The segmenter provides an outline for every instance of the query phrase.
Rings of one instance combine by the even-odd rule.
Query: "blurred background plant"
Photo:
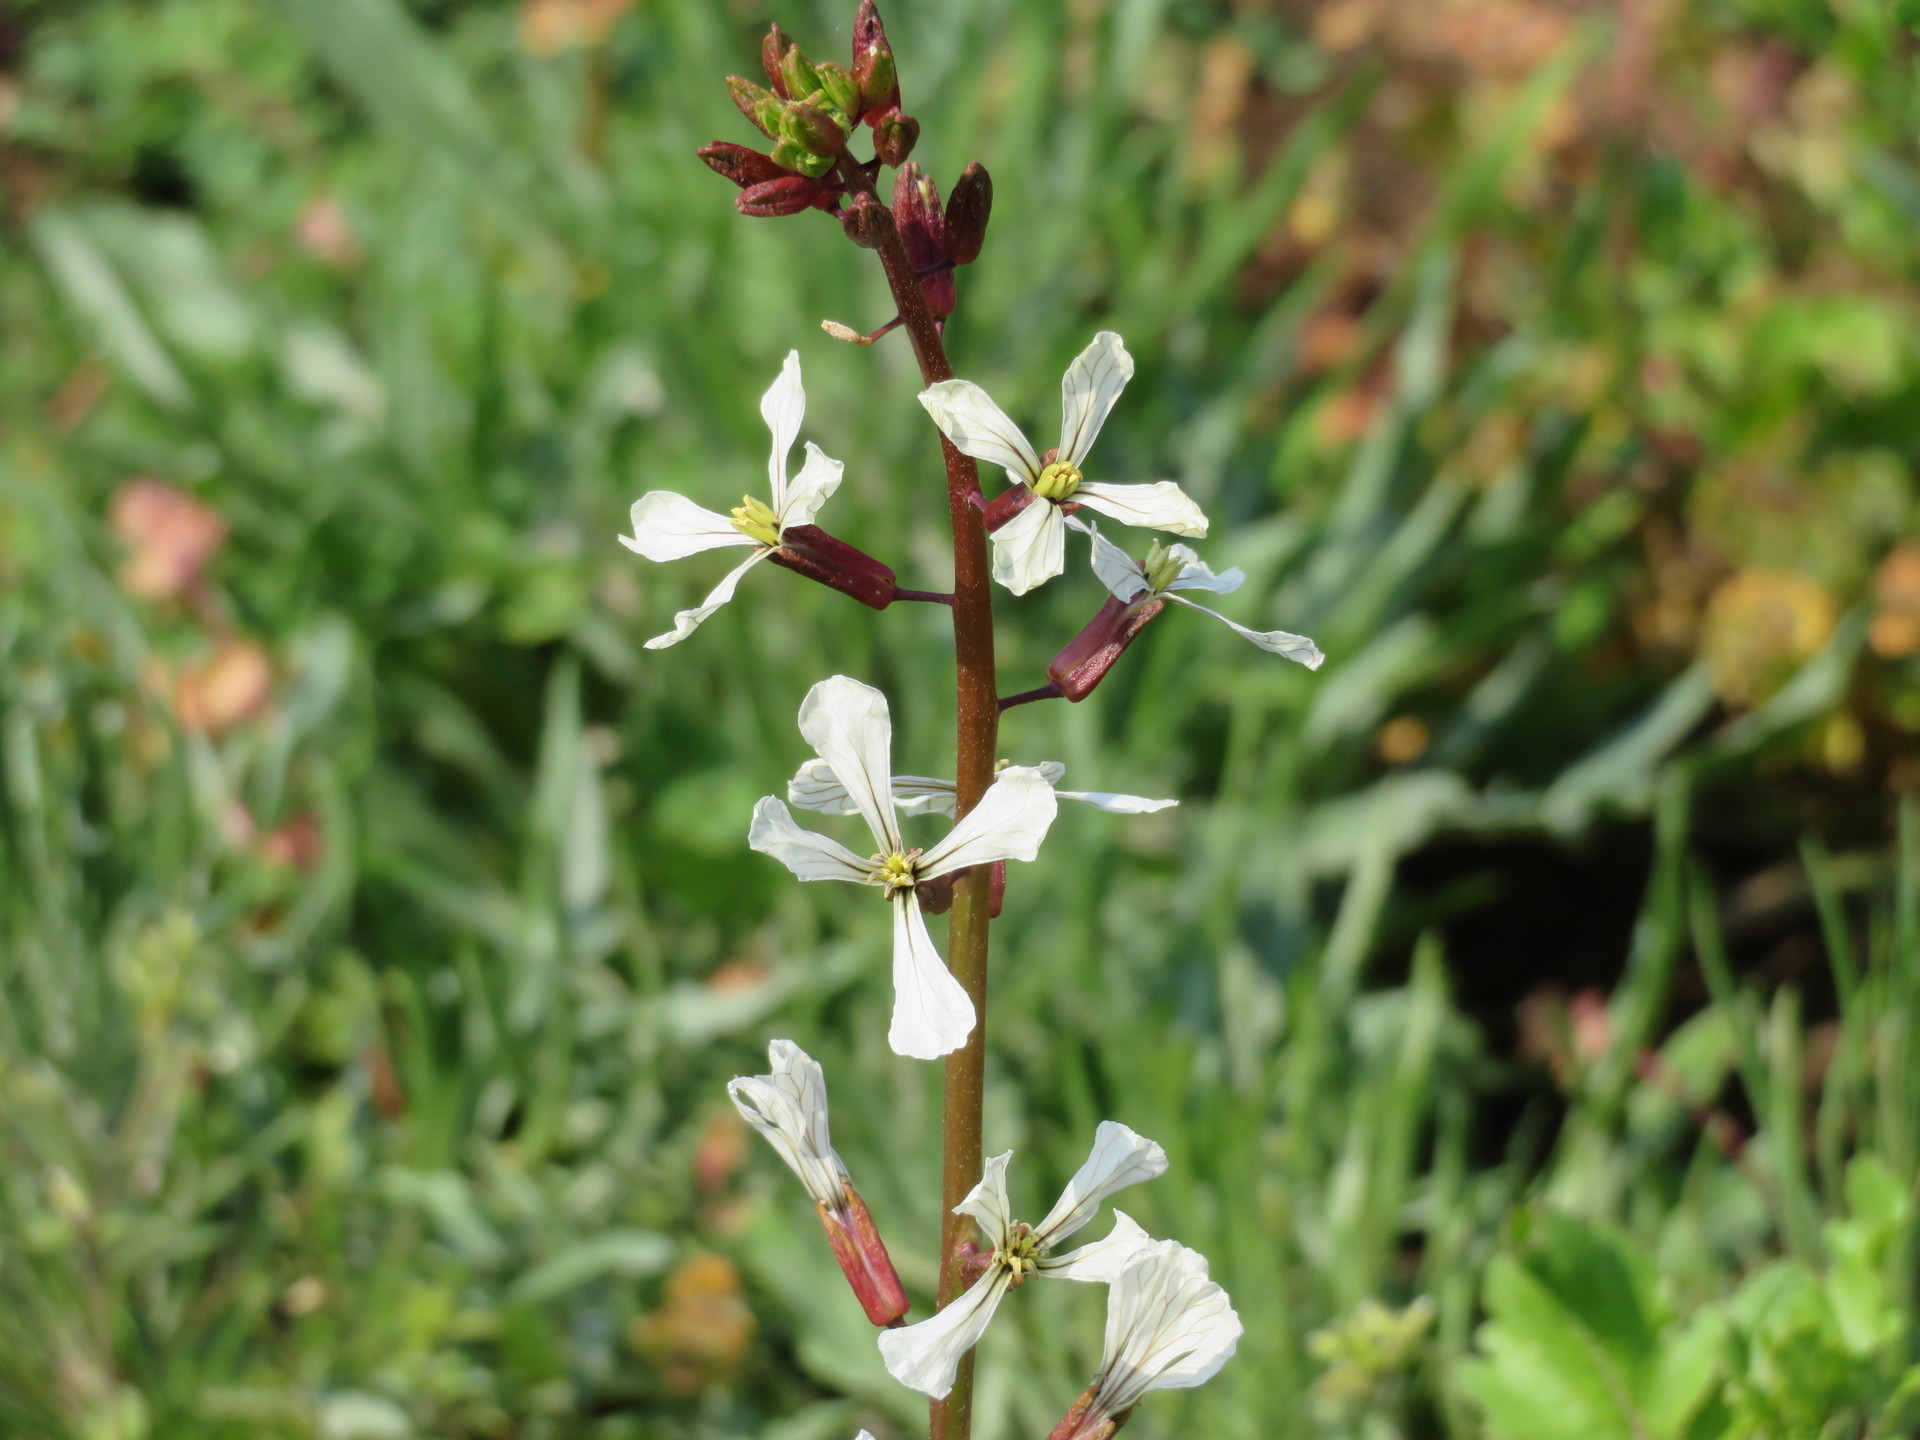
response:
[[[1088,785],[1183,797],[1151,819],[1063,813],[1056,836],[1094,861],[1017,877],[1008,901],[987,1135],[1044,1198],[1106,1115],[1162,1140],[1175,1165],[1136,1213],[1209,1254],[1249,1326],[1240,1357],[1208,1389],[1145,1407],[1133,1432],[1149,1436],[1856,1437],[1920,1430],[1915,1273],[1920,1135],[1920,524],[1920,97],[1900,7],[1787,0],[1474,3],[904,0],[886,15],[938,179],[979,158],[996,177],[995,227],[949,338],[961,371],[1041,412],[1062,365],[1100,325],[1122,330],[1145,371],[1104,440],[1116,479],[1175,475],[1217,518],[1211,558],[1249,571],[1237,618],[1313,634],[1331,657],[1320,676],[1249,665],[1230,634],[1157,628],[1092,701],[1015,711],[1003,744]],[[912,1434],[921,1408],[882,1373],[863,1320],[723,1100],[767,1033],[791,1034],[827,1064],[846,1152],[912,1286],[932,1280],[935,1073],[885,1052],[883,937],[744,851],[745,816],[802,759],[791,717],[808,683],[840,670],[886,686],[907,770],[929,769],[949,680],[938,620],[904,607],[853,624],[817,586],[730,610],[671,653],[637,647],[711,578],[640,567],[613,542],[635,494],[658,486],[724,504],[759,467],[755,398],[790,345],[807,364],[810,432],[849,463],[835,527],[929,589],[943,585],[939,469],[904,351],[843,349],[817,322],[879,323],[884,295],[825,220],[758,229],[691,150],[737,128],[714,82],[750,68],[768,19],[826,51],[852,6],[682,0],[16,0],[0,23],[0,1145],[0,1432],[28,1437],[825,1436]],[[1040,1435],[1097,1362],[1096,1297],[1037,1293],[988,1339],[981,1435]],[[1099,598],[1090,575],[1022,601],[1007,688],[1022,688]]]

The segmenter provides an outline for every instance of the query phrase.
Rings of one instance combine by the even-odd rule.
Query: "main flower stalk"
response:
[[[948,965],[974,1005],[976,1021],[967,1043],[946,1058],[943,1111],[941,1268],[937,1291],[937,1305],[943,1309],[966,1289],[961,1247],[972,1238],[973,1222],[954,1208],[964,1201],[981,1173],[989,938],[989,868],[977,867],[956,885],[949,921]],[[956,819],[972,809],[993,779],[999,714],[988,543],[978,503],[982,496],[976,463],[942,436],[952,535],[954,575],[952,612],[957,674]],[[927,304],[918,275],[896,228],[883,221],[874,226],[875,247],[926,386],[954,377],[941,330]],[[950,1395],[930,1403],[930,1440],[968,1440],[971,1428],[974,1356],[967,1354]],[[850,196],[865,195],[878,204],[871,176],[845,157],[837,168]]]

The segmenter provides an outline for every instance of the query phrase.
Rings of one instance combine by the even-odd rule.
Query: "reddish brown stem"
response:
[[[972,999],[977,1020],[967,1043],[946,1059],[943,1118],[941,1267],[936,1302],[942,1309],[964,1290],[961,1247],[973,1237],[973,1223],[953,1212],[981,1176],[988,952],[990,867],[977,866],[956,888],[949,926],[948,966]],[[999,711],[995,678],[994,635],[987,538],[979,510],[980,488],[976,464],[942,436],[954,554],[953,618],[957,673],[956,815],[963,816],[978,802],[993,777]],[[926,385],[953,377],[940,325],[929,311],[916,271],[892,223],[877,226],[876,248]],[[969,1440],[972,1414],[973,1356],[966,1356],[949,1397],[930,1406],[930,1440]],[[842,160],[839,170],[849,192],[874,196],[873,178],[864,168]]]

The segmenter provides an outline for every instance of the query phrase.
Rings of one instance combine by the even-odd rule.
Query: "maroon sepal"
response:
[[[862,0],[854,22],[851,55],[851,76],[860,89],[863,114],[892,110],[897,112],[900,98],[893,53],[873,0]]]
[[[896,574],[886,565],[853,546],[812,525],[786,527],[781,533],[781,544],[770,557],[773,562],[838,590],[875,610],[886,608],[893,600],[896,588]]]
[[[818,179],[784,172],[780,177],[748,186],[736,198],[736,206],[742,215],[759,218],[780,217],[799,213],[814,206],[821,200],[826,188]]]
[[[870,1321],[877,1326],[889,1327],[905,1315],[909,1307],[908,1299],[885,1247],[858,1192],[849,1183],[843,1187],[847,1210],[844,1218],[824,1203],[816,1206],[835,1256]]]
[[[780,165],[769,156],[730,142],[714,142],[700,148],[696,154],[715,172],[743,189],[792,176],[793,172]]]
[[[945,235],[947,252],[955,265],[966,265],[976,260],[982,248],[991,212],[992,190],[990,177],[983,165],[970,163],[949,194],[945,211]]]
[[[992,863],[990,871],[988,915],[989,920],[1000,918],[1004,902],[1007,872],[1005,860],[1000,860]]]
[[[1094,1392],[1091,1386],[1078,1399],[1047,1438],[1047,1440],[1109,1440],[1125,1422],[1131,1412],[1115,1417],[1093,1411]]]
[[[743,115],[768,138],[776,140],[780,138],[778,122],[784,108],[780,99],[770,91],[741,77],[727,77],[726,83],[730,96]]]
[[[770,87],[782,99],[805,98],[790,96],[782,72],[782,66],[788,50],[795,44],[775,22],[762,42],[761,54],[763,69]]]
[[[868,117],[876,157],[888,166],[901,166],[910,156],[918,139],[920,128],[916,118],[900,113],[895,107],[888,107]]]
[[[982,517],[984,527],[990,534],[1006,524],[1031,504],[1039,502],[1039,498],[1025,483],[1011,487],[1002,493],[984,507]]]
[[[915,884],[915,893],[923,914],[936,915],[945,914],[951,910],[954,900],[954,888],[959,879],[965,875],[970,867]]]
[[[1048,666],[1047,674],[1068,701],[1079,701],[1091,692],[1142,628],[1166,607],[1165,598],[1155,598],[1133,605],[1111,596],[1096,615]]]
[[[936,183],[915,164],[909,163],[898,169],[892,195],[892,215],[908,256],[919,278],[930,312],[937,318],[952,315],[955,305],[955,286],[946,244],[945,217]]]

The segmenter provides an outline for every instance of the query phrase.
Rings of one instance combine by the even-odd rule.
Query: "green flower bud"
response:
[[[832,62],[825,62],[815,67],[826,102],[835,111],[850,118],[861,112],[861,90],[844,67]]]
[[[819,106],[803,102],[788,102],[780,129],[782,138],[790,140],[814,155],[822,157],[831,162],[845,150],[848,135],[831,112]]]
[[[771,157],[777,163],[785,168],[810,177],[820,177],[833,167],[833,158],[817,155],[793,140],[782,138],[774,146]]]
[[[805,97],[823,88],[817,71],[797,44],[790,44],[780,62],[780,72],[785,84],[786,94],[792,98]]]
[[[779,139],[783,106],[781,100],[771,91],[738,76],[726,80],[730,95],[745,117],[771,139]]]

